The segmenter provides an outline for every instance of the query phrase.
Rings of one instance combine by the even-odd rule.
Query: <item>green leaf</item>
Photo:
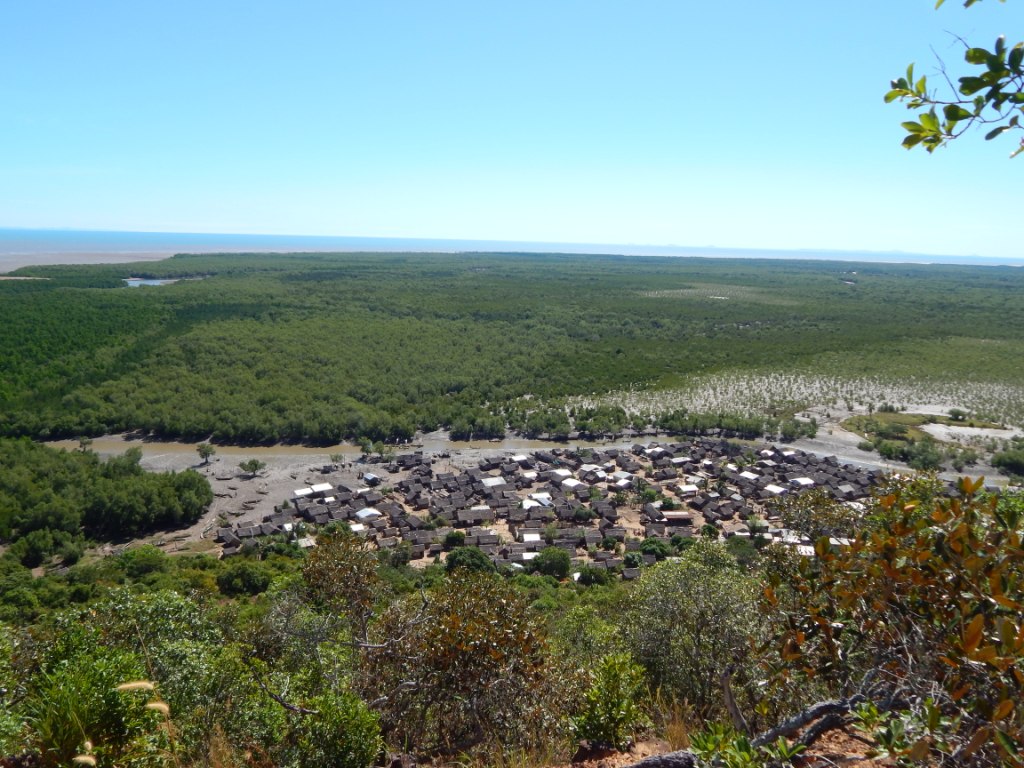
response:
[[[955,122],[957,121],[971,119],[974,115],[958,105],[951,104],[945,106],[943,110],[944,115],[947,120]]]
[[[982,48],[978,48],[969,48],[965,53],[965,60],[969,63],[977,65],[985,64],[989,57],[991,56],[990,52]]]
[[[938,120],[934,110],[932,110],[926,113],[921,113],[919,116],[920,123],[927,132],[934,133],[938,133],[940,129]]]
[[[959,89],[961,93],[966,96],[971,95],[981,90],[986,87],[986,83],[982,78],[976,77],[959,77],[960,86]]]
[[[901,126],[910,133],[915,134],[921,134],[925,132],[924,127],[920,124],[916,122],[910,121],[901,123]]]
[[[1005,126],[1000,126],[992,130],[985,135],[985,140],[987,141],[992,139],[998,136],[1009,129],[1009,125],[1003,125]]]
[[[921,142],[923,137],[919,134],[910,134],[904,138],[902,142],[902,146],[909,149],[915,146]]]
[[[993,55],[988,57],[985,62],[987,67],[991,73],[995,73],[1001,76],[1009,73],[1004,64],[1005,53],[1000,55]]]
[[[906,91],[902,89],[893,89],[886,94],[884,99],[885,103],[890,103],[893,101],[906,95]]]
[[[1012,739],[1007,734],[1001,730],[995,730],[995,738],[1003,749],[1010,755],[1015,756],[1018,754],[1018,750]]]
[[[1010,52],[1008,59],[1008,64],[1011,69],[1015,71],[1019,71],[1024,60],[1024,44],[1018,42]]]

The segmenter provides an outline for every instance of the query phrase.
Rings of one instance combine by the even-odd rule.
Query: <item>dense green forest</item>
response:
[[[181,255],[165,261],[123,265],[33,267],[17,272],[45,280],[0,281],[0,435],[51,438],[140,430],[159,436],[241,443],[293,441],[333,444],[343,439],[404,440],[421,430],[449,427],[456,436],[494,436],[508,429],[556,436],[578,427],[607,430],[650,423],[660,413],[583,410],[575,398],[679,389],[694,381],[782,371],[853,379],[871,377],[913,384],[940,382],[1010,387],[1009,402],[1020,402],[1018,361],[1024,351],[1024,274],[1012,268],[514,254],[300,254],[292,255]],[[126,276],[185,279],[159,287],[123,288]],[[790,399],[770,416],[785,418],[809,403]],[[709,409],[718,416],[746,410],[738,403]],[[676,402],[660,410],[686,421]],[[1024,419],[1017,413],[997,413],[999,419]]]
[[[534,573],[501,573],[476,549],[455,549],[445,562],[417,571],[380,556],[342,527],[324,534],[310,554],[287,542],[269,543],[229,562],[198,555],[171,557],[148,545],[35,577],[11,556],[0,557],[0,764],[7,766],[271,766],[367,768],[387,752],[407,752],[442,766],[540,766],[564,763],[580,738],[621,748],[644,733],[659,736],[668,748],[688,747],[704,766],[783,767],[830,728],[849,727],[891,765],[1021,765],[1024,643],[1020,598],[1024,501],[1019,493],[990,498],[968,480],[952,500],[932,478],[891,481],[859,518],[841,517],[854,542],[838,549],[822,538],[811,558],[777,545],[687,538],[630,582],[569,578],[557,551],[545,550]],[[810,496],[788,512],[810,525],[834,526],[838,506]]]
[[[33,443],[27,439],[0,439],[0,543],[12,543],[6,554],[16,557],[24,566],[35,567],[57,551],[65,564],[73,564],[81,555],[86,542],[92,540],[125,540],[146,532],[189,524],[197,521],[214,498],[207,479],[193,471],[160,474],[144,472],[140,466],[141,450],[133,447],[122,455],[105,460],[88,450],[72,452],[57,450]]]

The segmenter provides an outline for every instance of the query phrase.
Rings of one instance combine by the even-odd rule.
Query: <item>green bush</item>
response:
[[[443,542],[444,549],[448,551],[465,546],[465,533],[460,530],[451,530],[445,536]]]
[[[477,572],[493,572],[495,568],[494,564],[484,552],[473,546],[463,546],[455,549],[449,553],[445,561],[445,568],[448,573],[452,573],[458,570],[467,570]]]
[[[665,560],[668,556],[672,554],[672,545],[668,542],[662,539],[652,537],[644,540],[640,547],[640,552],[644,554],[653,554],[660,561]]]
[[[562,580],[568,576],[571,565],[571,559],[568,552],[558,547],[547,547],[538,554],[531,564],[534,570],[544,575],[551,576]]]
[[[21,719],[13,709],[12,703],[20,685],[12,663],[15,650],[15,644],[13,633],[4,625],[0,623],[0,755],[12,754],[16,749],[16,742],[23,725]]]
[[[625,554],[623,564],[625,568],[638,568],[643,566],[644,564],[643,554],[636,551],[632,551]]]
[[[118,559],[121,567],[130,579],[139,579],[148,574],[166,572],[171,565],[166,554],[157,547],[150,545],[145,545],[126,550]]]
[[[741,663],[751,652],[750,638],[759,636],[763,624],[758,611],[759,583],[740,569],[723,544],[700,539],[676,561],[665,561],[642,571],[630,594],[627,606],[621,617],[623,636],[635,659],[645,667],[653,684],[672,697],[688,700],[699,716],[715,714],[721,706],[720,674],[732,665],[737,665],[737,691],[743,688],[738,678],[753,673]]]
[[[255,595],[266,591],[272,580],[272,576],[261,563],[246,560],[242,560],[230,564],[225,571],[218,575],[216,580],[218,588],[224,595],[231,597],[243,595]]]
[[[157,766],[163,764],[161,752],[168,746],[165,740],[166,733],[159,728],[160,714],[144,707],[152,691],[118,691],[118,685],[143,678],[145,666],[137,656],[117,649],[98,647],[88,653],[58,664],[37,674],[30,683],[28,698],[24,706],[29,744],[39,754],[41,765],[46,767],[70,765],[74,756],[87,752],[95,758],[98,766]]]
[[[366,768],[373,764],[383,747],[378,719],[355,694],[344,692],[337,695],[324,694],[307,701],[307,708],[315,711],[316,715],[297,715],[293,728],[296,746],[289,764],[299,768]]]
[[[582,586],[605,585],[609,584],[610,578],[609,574],[606,569],[585,565],[580,569],[577,583]]]
[[[592,677],[591,684],[584,694],[581,710],[572,720],[573,731],[578,738],[607,743],[620,750],[626,747],[636,732],[647,726],[649,722],[641,702],[644,694],[645,680],[643,668],[634,662],[628,653],[611,653],[601,659]]]
[[[1017,476],[1024,476],[1024,450],[1020,449],[1016,449],[999,452],[994,455],[992,461],[992,465],[1000,470],[1005,474]]]

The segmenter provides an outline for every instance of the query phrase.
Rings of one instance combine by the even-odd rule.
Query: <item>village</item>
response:
[[[668,543],[697,536],[718,538],[757,537],[778,541],[813,555],[813,542],[799,532],[782,529],[775,502],[784,496],[822,487],[857,514],[883,472],[840,463],[834,456],[822,457],[800,450],[766,445],[751,448],[719,439],[701,438],[690,441],[641,444],[619,448],[556,448],[480,458],[474,466],[455,468],[422,451],[397,455],[390,462],[363,466],[354,483],[342,476],[339,465],[324,465],[317,482],[299,488],[275,506],[273,513],[218,526],[213,534],[224,558],[240,554],[269,537],[285,537],[305,548],[315,546],[316,531],[332,524],[343,524],[381,550],[396,552],[415,566],[443,559],[454,546],[476,546],[499,567],[524,568],[547,546],[564,549],[576,565],[609,570],[629,580],[638,576],[638,557],[627,560],[628,552],[638,552],[646,565],[657,559],[646,540],[658,539]]]

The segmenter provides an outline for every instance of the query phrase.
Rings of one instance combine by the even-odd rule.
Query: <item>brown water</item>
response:
[[[448,439],[447,432],[439,431],[422,435],[415,443],[396,447],[396,452],[419,451],[429,454],[466,452],[470,451],[502,453],[509,452],[527,452],[557,448],[600,448],[630,446],[637,440],[552,442],[514,437],[497,440],[453,441]],[[224,457],[311,456],[322,457],[325,461],[332,454],[343,454],[353,459],[363,453],[359,445],[345,444],[322,447],[282,444],[267,446],[238,446],[214,445],[217,456]],[[191,442],[150,440],[131,438],[124,435],[108,435],[92,439],[89,449],[101,455],[118,455],[133,447],[141,449],[144,458],[150,459],[171,454],[197,454],[196,449],[199,443]],[[77,439],[46,441],[51,447],[75,450],[80,447]],[[641,441],[646,443],[658,438],[644,437]]]
[[[121,435],[110,435],[94,438],[88,448],[101,455],[115,455],[123,453],[130,448],[136,447],[142,450],[143,457],[147,458],[170,454],[197,454],[196,449],[199,443],[131,439]],[[329,447],[312,447],[297,445],[245,446],[215,445],[217,456],[238,456],[251,457],[285,455],[321,456],[326,459],[330,454],[337,453],[359,455],[361,451],[360,447],[355,445],[341,445]],[[76,439],[45,442],[51,447],[77,450],[80,442]]]

